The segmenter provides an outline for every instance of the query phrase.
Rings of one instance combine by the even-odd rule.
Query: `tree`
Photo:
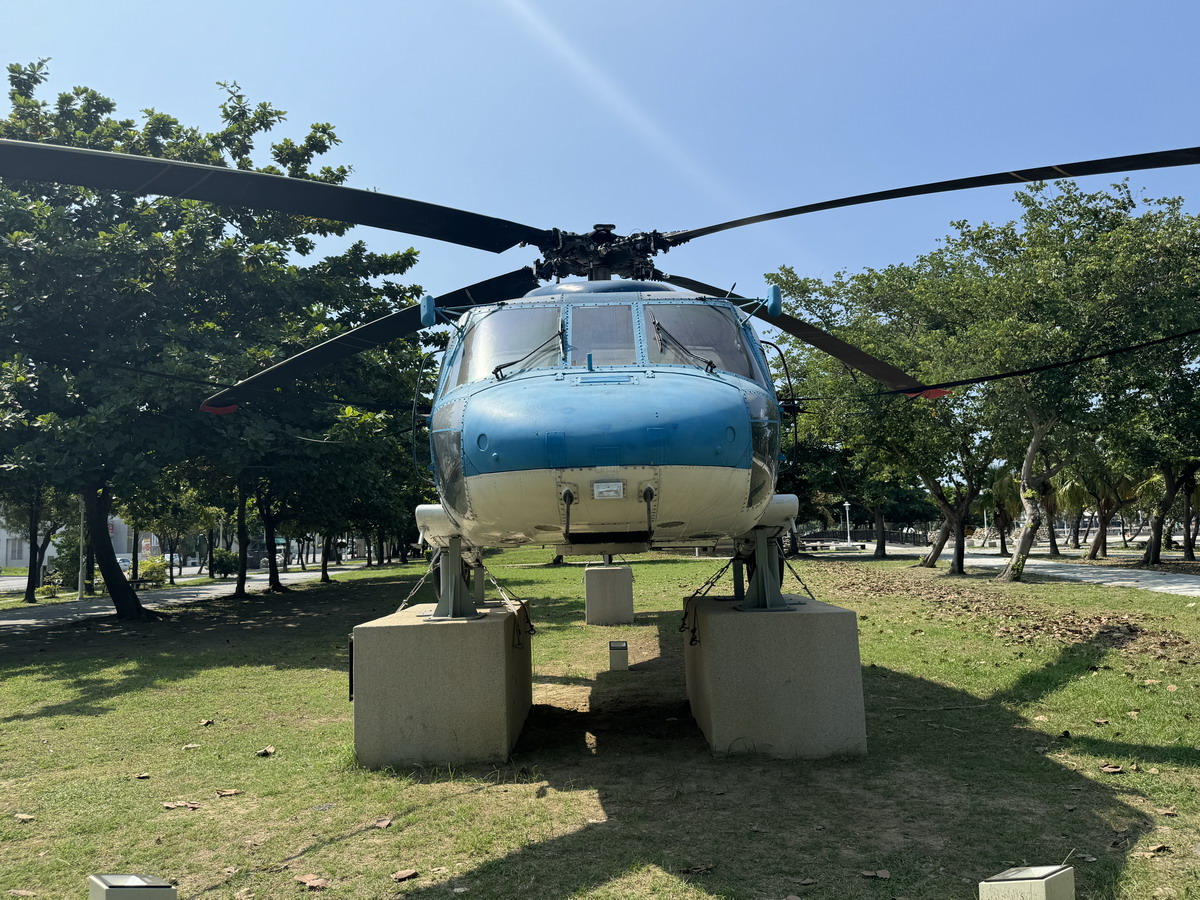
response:
[[[0,307],[0,334],[7,349],[0,359],[0,408],[26,425],[25,449],[62,489],[82,494],[98,563],[120,619],[150,618],[123,576],[107,538],[107,516],[115,496],[170,465],[241,442],[249,431],[273,428],[246,416],[213,421],[192,412],[214,383],[228,383],[337,328],[352,326],[412,293],[386,279],[411,267],[416,253],[370,254],[358,243],[340,255],[302,266],[294,261],[313,252],[315,236],[344,233],[348,226],[315,219],[216,207],[191,201],[10,181],[0,186],[0,292],[8,301]],[[89,88],[75,88],[50,103],[35,96],[48,75],[44,63],[9,66],[11,112],[0,124],[0,137],[44,141],[252,169],[256,139],[283,121],[284,113],[265,103],[251,105],[236,85],[224,85],[220,130],[207,134],[151,109],[141,125],[111,116],[116,104]],[[348,173],[345,167],[314,168],[314,161],[337,142],[331,126],[317,123],[300,142],[285,138],[269,146],[270,164],[258,170],[340,184]]]

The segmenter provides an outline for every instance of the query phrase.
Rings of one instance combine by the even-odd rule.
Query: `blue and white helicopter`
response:
[[[166,195],[364,224],[496,252],[530,244],[542,254],[534,265],[408,307],[349,331],[253,375],[204,401],[202,410],[227,414],[262,391],[279,388],[331,362],[444,322],[453,326],[430,416],[432,459],[440,502],[416,509],[421,534],[449,557],[478,561],[479,549],[535,543],[554,545],[558,553],[625,554],[663,546],[706,546],[731,538],[752,576],[744,608],[782,610],[776,540],[797,512],[795,496],[775,494],[781,423],[780,403],[753,317],[799,338],[905,395],[933,397],[946,393],[920,384],[902,371],[783,311],[777,289],[764,300],[751,300],[654,267],[653,257],[699,237],[764,221],[871,202],[972,188],[1200,163],[1200,147],[1140,154],[930,183],[795,207],[693,230],[618,235],[610,224],[582,233],[548,229],[364,190],[263,173],[38,143],[0,140],[0,177],[47,181],[100,189]],[[437,617],[460,618],[476,613],[466,583],[453,566],[443,566]]]

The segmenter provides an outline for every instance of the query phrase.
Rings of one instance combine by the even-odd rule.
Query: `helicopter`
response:
[[[445,553],[477,566],[481,548],[551,543],[559,553],[628,554],[663,546],[707,546],[729,538],[753,579],[744,609],[787,609],[780,595],[777,538],[797,513],[797,497],[775,493],[783,412],[763,346],[751,323],[756,318],[807,343],[908,397],[938,398],[946,393],[784,311],[777,287],[764,299],[747,298],[655,267],[653,258],[697,238],[770,220],[894,199],[982,187],[1198,164],[1200,147],[1161,151],[953,179],[803,205],[684,231],[617,233],[615,224],[599,224],[584,232],[544,229],[481,214],[354,188],[251,171],[34,142],[0,140],[0,177],[176,197],[310,216],[387,229],[499,253],[521,244],[541,253],[534,264],[407,307],[343,333],[206,398],[200,409],[220,416],[339,359],[442,323],[452,328],[428,422],[432,461],[439,502],[416,508],[421,536]],[[454,619],[475,614],[464,580],[442,566],[437,616]]]

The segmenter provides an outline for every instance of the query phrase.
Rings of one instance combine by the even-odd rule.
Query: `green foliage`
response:
[[[381,521],[389,511],[408,517],[402,498],[411,483],[400,452],[402,428],[390,419],[357,429],[354,466],[344,466],[323,440],[345,417],[343,410],[392,409],[397,397],[412,396],[421,344],[405,340],[332,366],[292,390],[256,400],[254,416],[207,417],[189,413],[216,383],[228,383],[410,302],[419,289],[396,282],[416,261],[416,252],[372,253],[360,241],[325,259],[313,258],[314,237],[346,233],[342,223],[165,198],[15,181],[0,184],[0,377],[0,461],[53,480],[61,489],[92,496],[108,486],[135,526],[176,537],[203,527],[215,509],[231,514],[234,480],[251,478],[283,496],[278,514],[324,531],[346,527],[355,517]],[[319,158],[339,142],[331,125],[318,122],[304,135],[264,144],[265,135],[285,122],[283,111],[249,98],[236,83],[221,84],[218,128],[210,132],[187,126],[164,112],[146,110],[141,121],[116,117],[114,101],[84,86],[41,100],[49,73],[44,61],[8,67],[10,113],[0,121],[0,136],[223,165],[339,184],[350,168],[319,165]]]
[[[139,577],[147,581],[154,583],[160,583],[167,579],[167,570],[165,558],[161,555],[149,557],[139,563]]]
[[[60,588],[57,584],[49,583],[36,589],[34,593],[39,598],[54,598],[58,596]]]
[[[80,533],[78,521],[70,521],[57,536],[55,540],[55,546],[56,554],[54,562],[54,570],[65,583],[73,583],[78,577],[80,561]]]
[[[238,565],[238,559],[235,554],[223,548],[216,548],[213,552],[212,568],[215,575],[221,578],[225,578],[237,571]]]

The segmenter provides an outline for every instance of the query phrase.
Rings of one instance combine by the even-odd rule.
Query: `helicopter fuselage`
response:
[[[419,509],[418,521],[426,538],[439,545],[450,533],[479,548],[552,543],[562,552],[634,552],[664,545],[710,545],[724,537],[747,534],[760,522],[774,495],[779,447],[779,410],[767,363],[747,316],[730,302],[647,282],[600,281],[540,288],[515,301],[472,308],[460,320],[446,352],[430,420],[431,451],[440,504]]]

